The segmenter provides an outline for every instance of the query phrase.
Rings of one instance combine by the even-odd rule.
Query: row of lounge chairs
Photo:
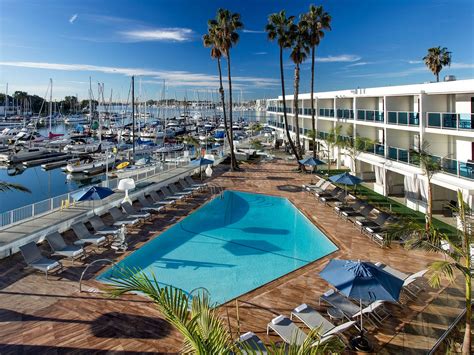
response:
[[[397,218],[385,212],[380,211],[372,205],[347,193],[344,189],[334,185],[330,182],[321,178],[315,185],[303,185],[304,190],[314,194],[318,201],[325,204],[334,203],[334,210],[340,217],[353,223],[358,227],[361,233],[365,234],[375,242],[381,246],[385,245],[386,232],[391,223],[395,223]]]
[[[137,197],[140,205],[138,210],[129,202],[124,203],[120,207],[113,207],[107,210],[112,220],[112,225],[105,224],[101,217],[96,215],[88,220],[94,232],[90,232],[86,225],[81,221],[70,226],[77,239],[73,244],[67,244],[59,232],[48,234],[45,238],[52,251],[52,255],[63,256],[73,261],[86,257],[87,253],[85,249],[85,245],[92,245],[100,248],[108,245],[117,250],[124,250],[125,236],[125,226],[134,225],[150,217],[152,212],[159,212],[167,206],[174,204],[181,200],[189,197],[194,193],[205,189],[207,185],[202,183],[197,183],[189,176],[178,181],[180,189],[173,183],[159,189],[162,195],[161,197],[157,191],[152,190],[147,195],[143,194]],[[35,242],[30,242],[20,247],[21,254],[28,266],[45,273],[47,279],[49,274],[56,271],[62,271],[64,265],[59,261],[43,256]],[[116,244],[119,239],[120,243]]]
[[[318,311],[305,303],[302,304],[292,310],[289,317],[280,315],[272,319],[267,325],[267,335],[271,331],[275,332],[285,343],[301,345],[306,339],[308,335],[297,325],[293,321],[295,318],[302,322],[307,327],[312,330],[317,328],[319,335],[319,341],[315,341],[315,345],[317,344],[322,345],[335,337],[341,337],[342,333],[351,328],[354,327],[361,331],[358,320],[362,316],[375,327],[381,326],[386,319],[390,317],[390,313],[385,309],[383,301],[375,301],[366,305],[361,309],[360,305],[354,303],[344,295],[335,290],[330,289],[321,296],[319,300],[319,305],[322,301],[341,312],[346,321],[336,326]],[[401,279],[404,280],[403,289],[409,296],[416,297],[422,289],[417,283],[425,274],[428,271],[425,269],[411,275],[408,275],[389,266],[381,263],[376,263],[375,265]],[[266,353],[264,344],[260,338],[253,332],[248,332],[239,337],[239,343],[242,348],[246,350],[251,349],[258,353]]]

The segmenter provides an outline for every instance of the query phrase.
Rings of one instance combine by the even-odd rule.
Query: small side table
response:
[[[331,307],[327,309],[327,313],[330,319],[330,320],[339,322],[340,321],[344,318],[344,315],[342,311],[336,308],[332,307]]]

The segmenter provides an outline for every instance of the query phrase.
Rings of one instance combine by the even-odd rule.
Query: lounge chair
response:
[[[375,229],[384,225],[386,222],[391,216],[390,214],[384,212],[380,212],[375,219],[366,218],[364,219],[359,219],[355,221],[355,224],[360,227],[362,233],[366,226],[367,227]]]
[[[348,205],[336,206],[334,207],[334,211],[338,214],[342,214],[342,212],[346,212],[357,211],[361,209],[364,204],[364,203],[362,200],[358,199],[357,198],[355,202]]]
[[[320,297],[319,301],[323,300],[323,301],[327,303],[333,307],[339,309],[344,315],[350,321],[354,315],[360,311],[360,307],[353,303],[348,298],[332,289],[326,292]]]
[[[162,186],[161,191],[163,194],[165,199],[168,200],[176,200],[174,201],[180,200],[186,197],[183,195],[176,195],[172,194],[168,188],[167,187],[163,187]]]
[[[292,318],[295,317],[304,323],[308,328],[312,329],[320,326],[320,333],[325,333],[331,330],[335,327],[330,321],[323,317],[323,315],[308,305],[306,304],[302,304],[293,310],[290,315],[290,319],[294,319]]]
[[[135,217],[131,217],[126,215],[116,207],[114,207],[109,210],[109,212],[114,222],[113,225],[119,225],[121,226],[122,224],[127,225],[134,225],[140,222],[140,218]]]
[[[322,194],[318,194],[319,201],[322,202],[326,203],[330,201],[339,201],[339,196],[341,195],[345,195],[345,194],[344,190],[338,187],[335,187],[335,188],[326,194],[320,193]]]
[[[115,226],[109,226],[105,224],[99,216],[93,216],[89,221],[96,232],[97,234],[106,235],[116,235],[120,232],[120,228],[119,228]]]
[[[350,196],[347,191],[346,191],[343,190],[339,192],[334,194],[333,196],[326,197],[324,196],[320,198],[320,201],[326,203],[332,202],[339,203],[342,205],[346,204],[347,199],[350,197]]]
[[[323,184],[320,190],[315,191],[315,196],[318,198],[325,196],[330,196],[332,192],[336,189],[337,189],[336,191],[342,190],[338,187],[334,187],[332,190],[328,190],[329,187],[334,186],[330,181],[328,181],[324,184]]]
[[[100,246],[106,243],[107,239],[105,236],[101,235],[95,235],[91,234],[85,225],[81,222],[75,224],[71,227],[78,239],[78,240],[73,243],[76,245],[93,244],[97,246]]]
[[[319,179],[317,183],[313,185],[302,185],[303,190],[304,190],[311,193],[311,192],[315,192],[315,190],[319,188],[323,185],[326,180],[322,179]]]
[[[410,275],[393,268],[378,261],[375,265],[390,274],[404,281],[403,286],[403,290],[407,292],[410,296],[416,297],[423,289],[417,285],[416,286],[416,281],[423,278],[426,273],[427,273],[428,269],[424,269]]]
[[[44,257],[41,253],[36,243],[32,241],[31,242],[19,247],[19,248],[24,259],[28,266],[35,269],[46,273],[46,279],[48,279],[48,273],[58,270],[60,271],[63,269],[63,265],[58,261]]]
[[[170,189],[172,194],[179,196],[184,196],[188,197],[193,194],[193,191],[182,191],[178,190],[175,184],[173,183],[172,183],[168,185],[169,189]]]
[[[189,185],[195,187],[200,187],[204,188],[207,187],[207,183],[197,183],[189,176],[184,177],[184,178]]]
[[[143,195],[142,195],[138,197],[138,199],[142,207],[141,208],[142,211],[149,211],[158,212],[165,208],[165,206],[159,203],[152,203]]]
[[[150,190],[149,195],[153,200],[155,204],[164,205],[162,206],[171,205],[177,202],[175,201],[177,200],[169,199],[167,200],[161,199],[157,192],[153,191],[151,191]]]
[[[272,330],[280,336],[285,343],[290,344],[302,345],[306,338],[307,338],[307,334],[303,331],[294,323],[288,318],[282,315],[279,315],[271,320],[267,325],[267,335]]]
[[[333,186],[331,182],[327,180],[323,180],[322,178],[323,182],[322,185],[320,187],[316,187],[311,190],[315,193],[315,194],[321,192],[326,191],[328,187]]]
[[[355,319],[362,316],[366,316],[366,318],[371,324],[377,328],[380,324],[381,326],[383,321],[391,315],[384,308],[384,301],[375,301],[370,304],[354,315],[353,318]]]
[[[353,210],[353,211],[346,210],[341,212],[341,216],[346,219],[347,219],[353,223],[360,219],[367,219],[371,212],[374,208],[373,206],[368,204],[364,204],[362,208],[357,211]]]
[[[239,337],[239,339],[237,342],[238,346],[243,354],[268,354],[267,350],[264,344],[260,338],[256,334],[252,332],[247,332]]]
[[[86,255],[84,250],[82,247],[74,245],[67,245],[62,236],[58,232],[54,232],[46,236],[46,239],[52,250],[54,254],[66,257],[73,261],[78,258],[84,257]]]
[[[150,213],[145,211],[138,211],[133,207],[131,203],[127,202],[126,202],[121,205],[123,209],[127,216],[134,218],[141,218],[145,219],[149,217],[150,217]]]
[[[180,185],[184,191],[198,191],[202,189],[204,188],[202,187],[196,186],[192,186],[187,183],[186,180],[182,179],[181,179],[178,181]]]

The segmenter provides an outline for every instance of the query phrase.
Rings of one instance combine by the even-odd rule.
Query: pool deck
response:
[[[78,280],[85,266],[78,261],[73,265],[65,260],[66,271],[45,281],[44,275],[24,268],[24,264],[20,255],[16,254],[0,261],[0,354],[41,352],[60,353],[64,352],[89,353],[175,353],[180,350],[182,338],[160,315],[150,302],[141,297],[132,295],[116,299],[110,299],[96,291],[93,277],[104,268],[97,266],[87,274],[85,286],[90,292],[79,293]],[[302,303],[307,303],[325,312],[327,307],[318,305],[319,296],[329,288],[328,284],[318,277],[318,273],[330,258],[362,259],[373,261],[381,261],[404,272],[416,272],[426,267],[436,256],[418,251],[407,251],[397,246],[383,249],[361,234],[351,223],[342,221],[329,207],[315,201],[314,196],[301,191],[301,185],[315,179],[310,175],[293,173],[294,165],[281,160],[270,163],[242,164],[243,170],[238,172],[222,172],[222,166],[215,169],[216,176],[212,180],[213,184],[231,189],[282,196],[289,199],[335,242],[339,250],[327,256],[238,298],[240,323],[236,319],[236,302],[232,301],[220,307],[223,317],[229,316],[234,338],[239,332],[253,331],[265,340],[279,341],[275,336],[266,337],[266,325],[275,316],[281,314],[288,315],[294,307]],[[415,318],[442,290],[428,288],[415,300],[401,306],[389,306],[392,316],[379,330],[369,326],[369,336],[378,353],[401,353],[406,346],[420,352],[424,345],[415,329],[411,328],[411,333],[407,335],[406,329],[403,337],[398,334],[410,320]],[[104,258],[120,260],[147,241],[154,238],[211,197],[209,191],[167,210],[135,228],[130,229],[129,244],[131,250],[124,254],[115,254],[112,250],[100,251],[88,257],[85,263]],[[445,306],[436,312],[452,314],[456,309]]]

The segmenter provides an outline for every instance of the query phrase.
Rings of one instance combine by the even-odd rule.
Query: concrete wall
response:
[[[408,131],[402,131],[391,129],[387,129],[387,135],[386,140],[388,145],[391,146],[404,149],[409,149],[413,147],[414,143],[414,135],[415,133]]]
[[[336,98],[336,108],[339,109],[352,109],[353,107],[353,99],[351,98]]]
[[[471,113],[471,97],[474,97],[474,94],[457,94],[455,97],[456,102],[455,104],[455,108],[457,113]]]
[[[448,96],[450,95],[425,95],[423,101],[423,110],[426,112],[449,112],[449,106],[450,106],[448,102],[449,101]]]
[[[386,100],[387,110],[390,111],[413,111],[413,97],[411,96],[395,96],[391,97],[387,97]]]
[[[379,98],[375,97],[362,97],[356,99],[356,107],[357,109],[376,110],[378,109],[378,106]]]

